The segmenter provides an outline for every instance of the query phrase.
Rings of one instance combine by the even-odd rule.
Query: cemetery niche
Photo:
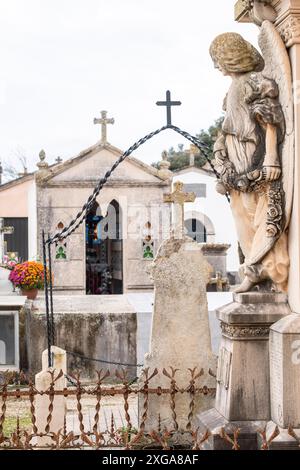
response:
[[[19,370],[19,319],[17,310],[11,311],[0,310],[0,370],[4,371],[7,370]]]

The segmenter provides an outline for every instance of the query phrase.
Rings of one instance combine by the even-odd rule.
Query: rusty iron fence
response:
[[[116,371],[113,378],[108,371],[99,370],[96,384],[84,385],[78,375],[65,376],[70,385],[61,390],[55,388],[56,381],[64,375],[61,370],[59,374],[49,371],[51,377],[49,389],[43,391],[37,390],[32,379],[24,374],[5,373],[0,376],[0,449],[34,449],[43,448],[56,449],[87,448],[94,449],[117,448],[129,449],[156,446],[166,449],[174,445],[174,435],[185,433],[190,437],[191,446],[197,449],[202,437],[193,428],[193,420],[196,400],[198,396],[215,395],[215,389],[197,385],[197,380],[205,374],[203,370],[189,369],[190,378],[186,387],[179,387],[176,378],[177,369],[170,368],[170,372],[163,368],[162,375],[169,384],[167,388],[159,386],[151,387],[151,382],[159,373],[156,368],[152,373],[146,368],[138,384],[130,384],[125,370]],[[170,413],[171,429],[163,427],[161,418],[158,412],[156,429],[148,429],[149,403],[152,396],[167,397],[166,407]],[[51,424],[55,409],[55,399],[61,395],[74,406],[74,413],[67,412],[64,417],[64,425],[56,432],[51,432]],[[38,429],[37,421],[36,396],[48,396],[45,429]],[[185,432],[179,429],[176,411],[177,395],[185,396],[187,401],[187,410]],[[117,400],[117,406],[107,406],[107,400]],[[116,384],[107,383],[108,378],[118,380]],[[47,444],[40,444],[43,438],[47,439]],[[137,409],[137,399],[139,399],[139,413]]]
[[[55,389],[56,381],[64,375],[62,371],[58,374],[50,370],[50,387],[44,391],[37,390],[31,378],[22,373],[0,373],[0,449],[21,449],[32,450],[41,448],[50,450],[77,449],[112,449],[116,448],[128,450],[139,449],[159,449],[170,450],[183,448],[201,451],[211,436],[209,431],[200,432],[195,425],[194,418],[197,398],[203,396],[215,396],[216,389],[205,386],[199,386],[199,379],[204,380],[204,370],[188,369],[189,379],[185,387],[179,387],[176,375],[178,371],[171,366],[170,370],[163,369],[162,376],[169,383],[168,387],[151,387],[151,382],[159,373],[157,369],[152,372],[148,369],[143,370],[143,374],[137,384],[131,384],[124,369],[115,373],[113,378],[119,382],[114,384],[108,382],[112,377],[109,371],[99,370],[96,384],[84,385],[78,375],[64,376],[70,384],[61,390]],[[168,409],[170,425],[168,429],[164,426],[159,411],[156,417],[156,427],[150,429],[148,423],[150,404],[152,397],[164,397],[164,406]],[[61,428],[55,432],[50,431],[56,404],[55,397],[64,397],[73,410],[65,412]],[[229,448],[236,450],[240,449],[239,441],[240,429],[229,429],[221,428],[219,436],[227,443]],[[47,397],[44,413],[46,418],[44,429],[38,429],[36,399],[39,395]],[[277,427],[268,439],[266,429],[258,429],[262,450],[268,450],[272,441],[280,434]],[[177,399],[180,395],[184,397],[187,411],[184,428],[178,423],[177,410]],[[300,447],[300,439],[291,427],[289,433]],[[117,407],[110,403],[111,400],[117,402]],[[140,406],[137,411],[137,400]],[[153,415],[153,406],[150,411]]]

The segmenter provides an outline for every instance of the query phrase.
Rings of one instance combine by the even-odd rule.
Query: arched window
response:
[[[86,293],[92,295],[123,294],[123,256],[122,233],[122,212],[118,202],[113,199],[108,206],[106,215],[103,217],[99,206],[96,202],[87,215],[86,220]]]
[[[193,239],[195,241],[199,243],[206,243],[207,241],[207,236],[206,229],[203,223],[197,219],[196,218],[192,218],[185,221],[185,226],[187,230],[187,235]]]
[[[66,260],[67,258],[67,254],[66,250],[67,248],[67,244],[66,239],[64,239],[55,243],[55,260]],[[64,224],[61,220],[57,225],[57,230],[62,231],[64,228]]]

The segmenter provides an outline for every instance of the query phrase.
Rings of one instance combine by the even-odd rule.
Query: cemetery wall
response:
[[[80,312],[55,313],[56,337],[56,345],[66,350],[88,358],[101,359],[107,361],[136,364],[136,339],[137,321],[135,312],[103,313],[88,313]],[[25,330],[26,338],[26,346],[29,372],[35,374],[41,370],[41,359],[43,350],[47,349],[46,330],[46,317],[44,312],[32,311],[27,305]],[[97,377],[96,371],[101,369],[108,369],[112,372],[119,367],[103,363],[86,360],[67,353],[67,369],[69,373],[80,372],[82,380],[87,379],[93,379]],[[125,367],[128,371],[129,378],[136,378],[136,367]]]

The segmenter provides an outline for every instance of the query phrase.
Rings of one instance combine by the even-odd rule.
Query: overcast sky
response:
[[[222,101],[229,82],[213,66],[208,53],[209,45],[216,35],[228,31],[236,31],[252,42],[256,43],[257,29],[254,25],[234,23],[233,15],[235,0],[108,0],[0,0],[0,157],[3,162],[14,162],[18,153],[26,154],[32,171],[42,148],[46,151],[48,161],[52,162],[58,155],[64,159],[74,156],[100,139],[100,127],[93,124],[93,117],[99,117],[101,109],[107,110],[110,117],[115,117],[115,125],[108,127],[108,141],[123,150],[145,134],[165,124],[165,109],[155,106],[156,101],[164,99],[166,90],[171,89],[173,99],[182,100],[182,106],[173,110],[173,123],[192,133],[208,127],[221,113]],[[135,155],[148,163],[159,160],[162,149],[186,142],[170,130],[139,150]]]

